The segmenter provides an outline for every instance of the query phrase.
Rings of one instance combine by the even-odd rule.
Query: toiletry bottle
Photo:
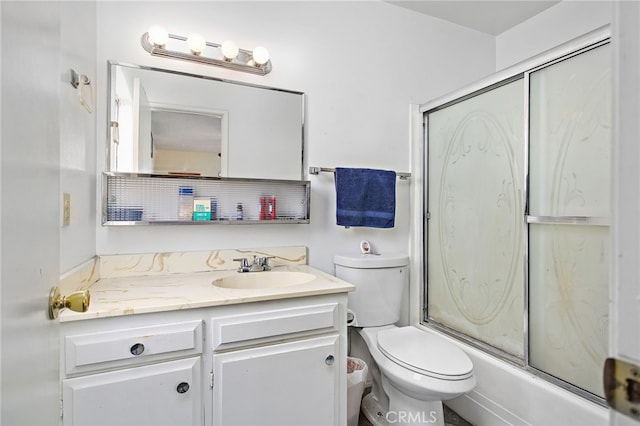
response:
[[[237,205],[236,216],[236,220],[243,220],[243,207],[242,203],[238,202]]]
[[[259,220],[263,220],[267,219],[268,213],[267,214],[268,208],[268,197],[262,196],[260,198],[260,207]]]
[[[211,219],[210,202],[210,197],[194,197],[193,208],[193,221],[208,221]]]
[[[268,197],[267,214],[268,219],[273,220],[277,219],[276,218],[276,197],[274,196],[270,196],[272,197]]]
[[[215,197],[211,197],[210,200],[210,211],[211,213],[210,220],[217,220],[217,200]]]
[[[178,209],[179,207],[178,216],[179,220],[191,221],[192,219],[194,198],[193,193],[193,188],[186,186],[179,187],[178,202]]]

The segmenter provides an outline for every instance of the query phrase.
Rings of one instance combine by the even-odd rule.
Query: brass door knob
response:
[[[67,296],[61,296],[60,291],[58,287],[52,287],[49,297],[49,305],[48,310],[50,319],[57,319],[60,309],[67,308],[76,312],[85,312],[88,310],[90,302],[90,294],[88,290],[83,290],[77,291]]]

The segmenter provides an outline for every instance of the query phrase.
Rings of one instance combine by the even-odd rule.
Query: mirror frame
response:
[[[253,88],[287,93],[301,96],[301,104],[300,153],[301,162],[299,180],[304,180],[305,160],[304,156],[305,150],[306,113],[305,115],[306,98],[304,92],[273,87],[209,76],[167,69],[134,64],[112,60],[107,60],[107,121],[105,153],[106,160],[105,167],[105,172],[117,172],[112,167],[112,155],[111,148],[114,131],[114,119],[112,116],[112,91],[114,82],[115,74],[113,70],[115,66],[120,66],[143,70],[160,72],[199,79],[207,81],[211,81]],[[145,174],[149,174],[149,171],[141,171],[128,171],[123,173],[134,174],[138,173]],[[227,140],[222,142],[228,146],[229,139],[227,134]],[[228,164],[228,159],[222,162]],[[252,179],[256,177],[248,177]],[[198,109],[197,106],[194,111]]]

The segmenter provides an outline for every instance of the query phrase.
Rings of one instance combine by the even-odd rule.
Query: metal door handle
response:
[[[48,303],[48,308],[49,318],[52,320],[57,318],[60,310],[66,308],[76,312],[85,312],[88,310],[90,303],[90,295],[89,290],[83,290],[77,291],[67,296],[61,296],[60,291],[58,287],[51,287]]]

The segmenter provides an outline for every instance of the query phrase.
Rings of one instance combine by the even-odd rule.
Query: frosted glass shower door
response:
[[[607,354],[608,336],[609,228],[610,206],[611,82],[611,47],[607,44],[531,73],[530,79],[529,202],[529,346],[529,363],[532,367],[573,384],[596,395],[602,396],[602,368]]]
[[[427,224],[427,308],[429,320],[460,332],[521,358],[524,350],[524,267],[523,263],[524,205],[524,84],[521,78],[483,93],[428,113],[428,192],[427,196],[429,217]]]

